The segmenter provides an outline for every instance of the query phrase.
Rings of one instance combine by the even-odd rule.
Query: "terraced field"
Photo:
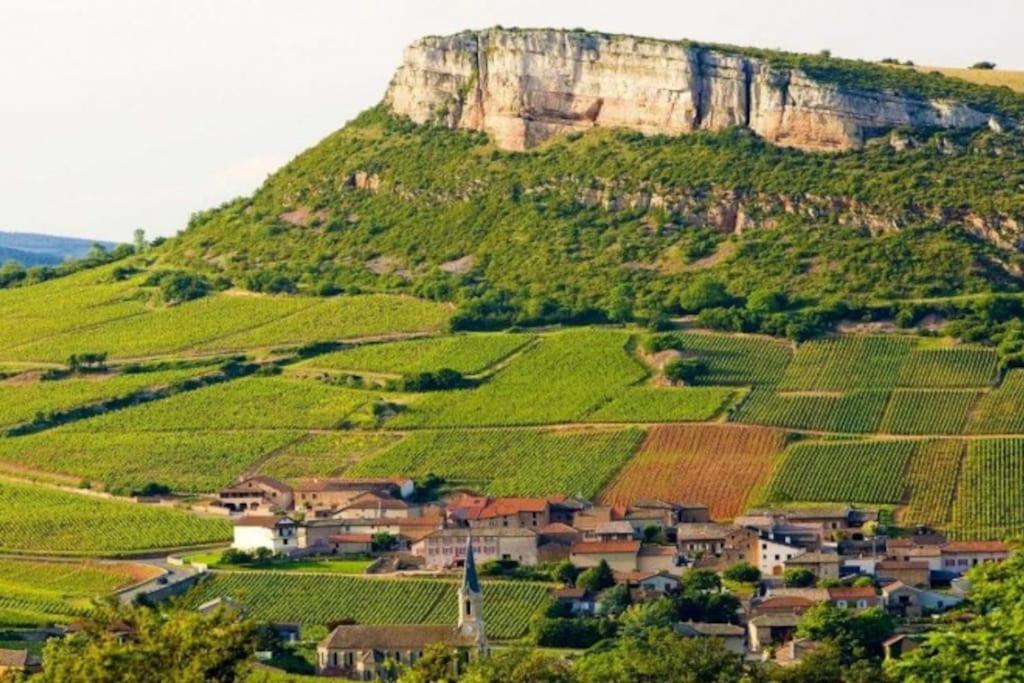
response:
[[[799,347],[782,380],[781,388],[793,391],[817,391],[880,390],[896,385],[904,362],[911,354],[912,340],[904,337],[863,335],[859,336],[848,335],[827,340],[807,342]]]
[[[311,434],[295,441],[278,451],[259,466],[257,473],[287,481],[308,477],[342,476],[356,462],[382,452],[401,439],[400,435],[359,432],[340,432]]]
[[[994,350],[989,348],[965,346],[948,348],[914,348],[900,370],[898,385],[902,387],[925,388],[944,388],[985,387],[991,384],[996,377],[998,358]]]
[[[0,481],[0,507],[6,511],[16,510],[17,514],[0,515],[0,551],[76,555],[108,555],[160,548],[168,548],[229,540],[232,534],[230,522],[225,519],[205,519],[183,511],[105,500],[35,485]]]
[[[179,492],[211,492],[227,484],[266,454],[297,439],[301,433],[283,430],[246,432],[235,431],[131,432],[118,431],[83,433],[64,428],[16,438],[0,439],[0,461],[18,466],[62,474],[99,485],[105,490],[128,494],[152,482],[164,484]]]
[[[415,398],[406,410],[390,423],[395,427],[497,426],[570,422],[581,418],[594,408],[617,396],[624,388],[645,378],[647,373],[625,350],[630,334],[615,330],[585,329],[549,334],[485,383],[475,389],[431,393]]]
[[[318,381],[280,377],[249,377],[176,395],[163,400],[111,413],[70,425],[74,431],[110,432],[131,431],[230,431],[264,429],[299,429],[332,428],[340,425],[349,414],[380,397],[376,393],[333,386]]]
[[[1016,369],[1008,372],[999,386],[980,399],[974,409],[966,431],[973,434],[1009,434],[1024,433],[1024,370]]]
[[[345,576],[263,572],[218,573],[185,596],[184,607],[193,607],[213,598],[228,596],[245,606],[251,617],[261,621],[297,623],[307,626],[318,626],[348,618],[364,624],[456,624],[458,615],[456,593],[458,584],[454,581],[418,579],[368,579]],[[488,635],[499,640],[520,638],[526,634],[531,616],[548,601],[552,585],[514,581],[483,582],[482,588],[486,603]]]
[[[490,429],[486,430],[448,430],[411,432],[395,446],[381,454],[360,460],[347,471],[349,475],[366,477],[399,476],[421,477],[429,473],[444,477],[449,485],[467,486],[492,495],[538,495],[561,494],[592,498],[633,453],[643,437],[639,429],[601,430],[567,430],[551,431]]]
[[[795,501],[814,501],[852,503],[896,504],[902,501],[905,491],[904,477],[916,446],[912,441],[871,441],[867,442],[814,442],[794,444],[783,454],[776,474],[766,492],[765,500],[778,502]]]
[[[953,509],[952,529],[961,538],[1001,539],[1008,535],[1016,537],[1024,531],[1024,438],[972,441],[969,446],[958,487],[958,494]]]
[[[821,392],[797,393],[773,393],[768,389],[755,389],[740,405],[731,417],[731,421],[795,429],[844,433],[868,433],[877,431],[889,394],[883,391],[850,391],[842,394]]]
[[[143,389],[167,385],[192,377],[212,372],[216,369],[208,367],[154,372],[73,377],[57,381],[41,381],[16,377],[0,383],[0,427],[8,427],[30,421],[39,413],[56,412],[108,399],[124,396]]]
[[[929,525],[940,529],[950,522],[962,464],[966,451],[966,444],[959,440],[936,440],[923,442],[917,446],[911,461],[907,480],[910,490],[910,498],[904,519],[904,523]]]
[[[450,368],[465,374],[477,374],[513,353],[534,339],[533,335],[517,334],[482,334],[467,334],[375,344],[358,345],[336,352],[316,357],[298,364],[298,368],[398,374],[433,371],[443,368]]]
[[[977,391],[965,390],[938,391],[934,390],[900,390],[893,391],[880,426],[880,431],[893,434],[961,434],[966,426],[971,409],[983,394]]]
[[[652,427],[638,453],[601,494],[601,500],[607,504],[628,505],[640,499],[705,502],[710,504],[710,513],[714,519],[729,519],[741,513],[754,492],[768,480],[774,468],[777,455],[785,445],[787,435],[783,431],[758,427],[722,425],[676,425]]]

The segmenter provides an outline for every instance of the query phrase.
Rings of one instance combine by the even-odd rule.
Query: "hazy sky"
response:
[[[923,64],[964,65],[987,58],[1006,68],[1024,69],[1024,3],[1020,0],[780,0],[772,1],[513,0],[0,0],[0,230],[38,231],[126,241],[137,226],[151,234],[171,234],[183,226],[191,212],[252,191],[268,173],[380,99],[405,45],[419,36],[494,25],[575,27],[807,51],[829,48],[837,55],[875,59],[892,56]]]

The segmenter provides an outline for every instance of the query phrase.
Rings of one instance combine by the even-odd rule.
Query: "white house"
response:
[[[265,547],[272,552],[290,554],[298,549],[297,522],[287,517],[263,516],[256,516],[248,515],[235,520],[232,547],[238,550],[246,552],[252,552]]]
[[[959,575],[966,573],[970,568],[982,563],[1003,561],[1009,557],[1009,548],[1005,543],[998,541],[951,541],[941,546],[942,570],[948,572]]]
[[[779,576],[784,572],[787,561],[805,552],[804,548],[778,541],[762,537],[757,540],[758,546],[757,557],[758,567],[763,576]]]

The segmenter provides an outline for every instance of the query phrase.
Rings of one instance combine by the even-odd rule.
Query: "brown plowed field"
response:
[[[639,499],[655,499],[671,502],[703,503],[709,505],[712,519],[730,519],[742,512],[751,494],[771,476],[777,455],[786,443],[786,432],[771,428],[725,424],[719,425],[661,425],[652,428],[636,456],[623,468],[601,495],[602,503],[628,505]]]

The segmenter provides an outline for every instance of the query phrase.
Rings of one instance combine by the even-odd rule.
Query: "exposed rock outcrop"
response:
[[[898,127],[976,128],[990,123],[990,115],[956,102],[920,100],[882,92],[855,90],[816,80],[797,69],[778,69],[758,59],[675,42],[641,38],[555,30],[489,30],[420,39],[409,47],[384,99],[393,110],[418,122],[437,121],[444,125],[488,132],[502,149],[521,150],[535,146],[559,133],[599,126],[624,128],[645,133],[681,134],[701,129],[716,130],[745,126],[772,143],[809,150],[840,150],[858,146],[871,135]]]

